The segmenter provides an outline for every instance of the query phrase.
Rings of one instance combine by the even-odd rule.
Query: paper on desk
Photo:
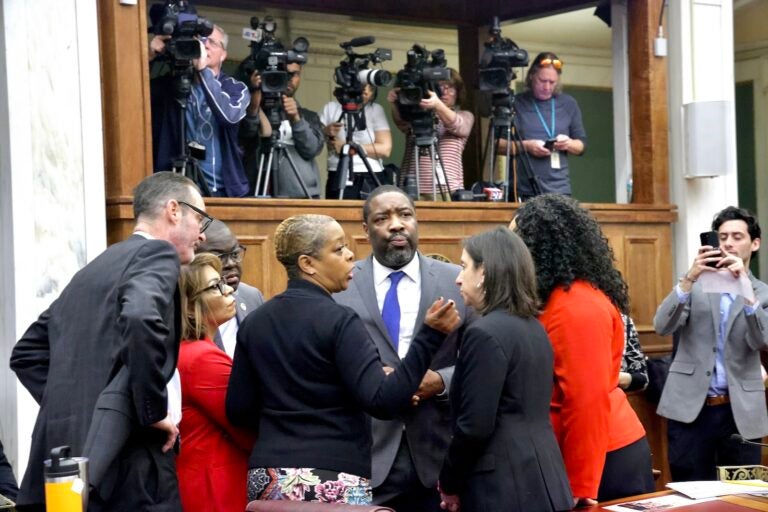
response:
[[[672,494],[663,496],[628,502],[616,505],[602,507],[606,510],[617,512],[635,512],[639,511],[648,512],[655,512],[666,511],[670,509],[712,500],[711,499],[695,500],[678,495]]]
[[[705,293],[730,293],[741,296],[751,302],[755,302],[755,294],[750,280],[747,274],[743,272],[736,279],[731,272],[727,270],[719,270],[715,272],[702,272],[698,279]]]
[[[732,483],[720,481],[706,481],[676,482],[668,483],[666,486],[687,496],[694,499],[708,498],[734,494],[739,494],[754,493],[761,488],[765,488],[765,492],[768,493],[768,482],[760,480],[744,480],[737,483]]]

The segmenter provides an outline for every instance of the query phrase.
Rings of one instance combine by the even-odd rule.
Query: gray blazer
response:
[[[264,304],[264,300],[262,292],[257,288],[246,284],[241,281],[237,289],[233,294],[236,300],[236,317],[239,326],[248,314]],[[217,347],[224,350],[220,332],[217,330],[216,334],[213,340]]]
[[[678,331],[680,339],[657,410],[659,415],[688,424],[697,418],[705,402],[715,362],[716,340],[720,319],[720,294],[703,293],[700,283],[694,283],[689,299],[686,303],[680,304],[675,289],[667,296],[657,310],[654,320],[655,330],[659,335],[668,335]],[[731,307],[726,329],[725,360],[732,412],[739,433],[750,440],[768,435],[768,413],[766,409],[765,391],[760,368],[760,350],[768,349],[768,286],[750,274],[750,279],[760,305],[754,315],[747,316],[744,312],[744,298],[737,297]]]
[[[404,428],[416,470],[423,485],[433,487],[436,483],[450,439],[450,407],[446,396],[438,396],[425,401],[418,406],[403,412],[399,419],[390,421],[372,419],[373,446],[372,459],[372,486],[376,487],[382,484],[389,473],[398,450]],[[363,321],[370,336],[377,347],[382,361],[385,365],[394,367],[399,364],[400,359],[391,342],[379,310],[373,278],[372,255],[366,259],[356,262],[353,279],[347,290],[334,295],[336,301],[355,310]],[[441,296],[454,301],[464,324],[468,312],[454,282],[460,270],[457,265],[441,262],[419,254],[421,281],[421,297],[416,326],[420,326],[431,303]],[[456,356],[457,341],[461,328],[448,337],[433,359],[430,368],[440,372],[447,390],[450,388]]]

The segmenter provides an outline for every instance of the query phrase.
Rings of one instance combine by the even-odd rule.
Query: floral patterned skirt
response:
[[[253,468],[248,471],[248,500],[285,500],[362,505],[370,505],[372,500],[372,491],[370,480],[346,473],[340,473],[336,471],[310,468]]]

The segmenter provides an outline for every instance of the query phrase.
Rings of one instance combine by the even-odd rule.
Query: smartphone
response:
[[[718,232],[714,231],[708,231],[706,232],[700,233],[700,238],[701,246],[710,246],[714,249],[719,249],[719,236]],[[712,267],[716,267],[717,262],[709,262],[706,266]]]
[[[554,145],[556,141],[556,139],[552,138],[548,139],[547,139],[544,144],[544,147],[550,151],[551,151],[554,149]]]

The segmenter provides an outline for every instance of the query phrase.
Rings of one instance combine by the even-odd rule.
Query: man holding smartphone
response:
[[[668,419],[669,461],[673,481],[711,480],[716,478],[715,467],[719,465],[740,465],[761,464],[761,447],[750,443],[749,439],[758,441],[768,433],[768,413],[766,409],[765,390],[761,373],[760,351],[768,348],[768,286],[748,272],[751,258],[759,249],[761,231],[755,216],[744,209],[729,206],[715,216],[711,227],[719,236],[719,248],[709,244],[700,247],[691,267],[680,279],[678,284],[659,306],[654,319],[655,330],[660,335],[679,334],[679,339],[657,412]],[[729,293],[706,293],[697,281],[705,272],[725,272],[738,279],[745,272],[754,288],[755,301]]]

